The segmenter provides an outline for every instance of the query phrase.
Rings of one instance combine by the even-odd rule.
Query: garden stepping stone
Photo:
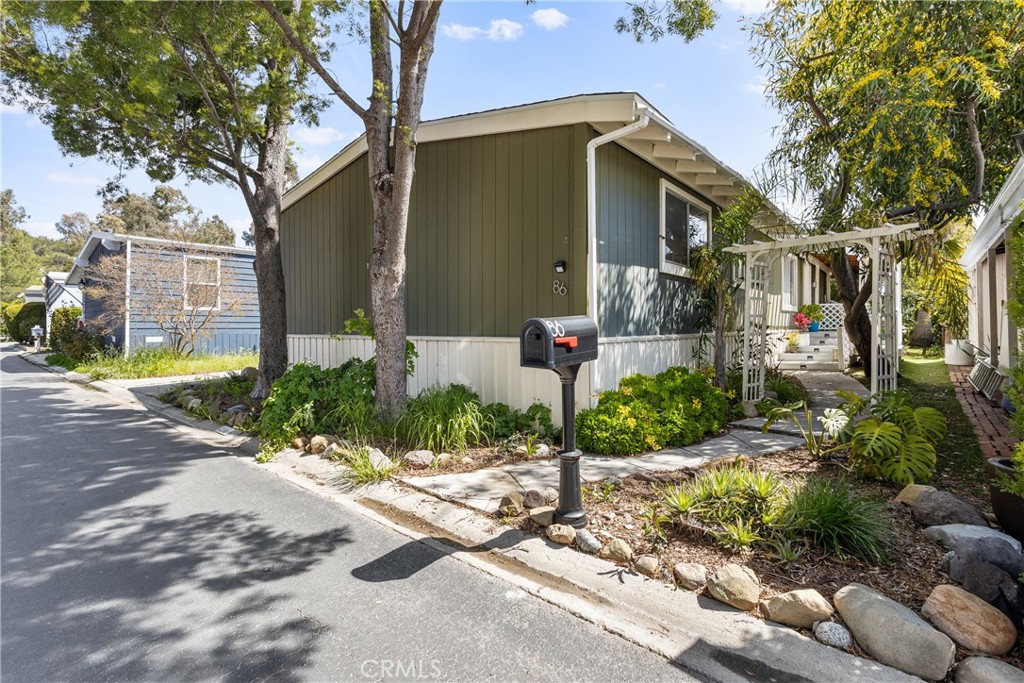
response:
[[[963,588],[999,610],[1013,621],[1019,629],[1022,625],[1022,614],[1024,614],[1024,591],[1018,581],[1005,571],[992,564],[984,562],[972,562],[967,565],[964,573]]]
[[[923,531],[926,536],[951,550],[960,539],[982,537],[999,539],[1011,545],[1017,552],[1021,552],[1021,545],[1020,541],[1009,535],[991,528],[974,525],[962,524],[949,524],[928,527]]]
[[[766,602],[765,607],[770,620],[783,624],[800,628],[811,628],[815,622],[826,621],[832,617],[834,610],[830,602],[815,589],[803,589],[791,591],[774,597]]]
[[[1017,576],[1024,571],[1024,556],[1010,545],[999,538],[989,537],[968,537],[964,536],[958,541],[953,549],[954,554],[950,561],[949,575],[954,581],[963,582],[965,575],[966,566],[972,562],[986,562],[1001,568],[1012,576]]]
[[[602,546],[600,541],[589,531],[585,529],[581,529],[577,531],[577,548],[584,553],[593,554],[600,552]]]
[[[537,508],[547,505],[548,501],[543,492],[533,489],[527,491],[523,497],[523,507],[527,509]]]
[[[842,588],[834,595],[834,602],[845,623],[861,647],[878,661],[910,674],[932,681],[942,680],[954,661],[955,645],[949,637],[936,629],[908,608],[861,584],[853,583]]]
[[[1017,668],[1003,661],[986,657],[967,657],[959,664],[955,672],[955,683],[1024,683],[1024,671]]]
[[[643,574],[650,577],[654,577],[658,574],[659,566],[659,561],[657,557],[649,554],[639,556],[636,560],[634,564],[637,570]]]
[[[909,484],[903,488],[893,501],[898,502],[908,505],[913,505],[923,492],[934,492],[938,490],[935,487],[917,484]]]
[[[404,461],[409,465],[418,469],[423,469],[428,468],[434,463],[434,453],[429,450],[416,450],[405,453]]]
[[[927,527],[939,525],[956,524],[963,524],[987,527],[987,522],[983,515],[974,507],[949,492],[943,491],[926,492],[920,494],[912,506],[912,513],[915,520],[920,524]]]
[[[620,564],[627,564],[633,561],[633,551],[629,544],[623,540],[618,538],[612,538],[599,552],[599,556],[604,559],[607,559]]]
[[[529,510],[528,515],[531,520],[532,521],[542,527],[546,527],[552,524],[554,520],[555,508],[551,506],[541,506]]]
[[[707,582],[707,568],[703,565],[698,563],[684,562],[679,562],[673,568],[673,574],[677,582],[683,587],[691,591],[695,591],[701,588]]]
[[[923,616],[962,647],[985,654],[999,656],[1009,651],[1017,640],[1017,630],[1007,616],[980,598],[958,587],[950,585],[940,585],[935,587],[924,603],[921,612]]]
[[[523,510],[523,495],[518,491],[510,491],[503,496],[499,504],[498,510],[501,515],[512,517],[519,515]]]
[[[713,573],[707,580],[707,590],[710,595],[719,601],[747,612],[752,609],[758,604],[761,587],[759,580],[753,571],[747,567],[731,563],[723,566]]]
[[[571,545],[575,542],[577,535],[576,530],[571,526],[560,524],[554,524],[547,527],[546,532],[549,539],[556,543],[564,545]]]
[[[814,626],[814,634],[818,641],[829,646],[845,650],[852,646],[853,640],[849,631],[843,625],[830,621],[823,621]]]

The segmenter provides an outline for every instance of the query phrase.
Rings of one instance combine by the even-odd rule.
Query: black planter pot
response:
[[[1021,476],[1012,465],[1012,461],[1008,458],[995,458],[989,460],[987,469],[990,495],[994,514],[1004,531],[1015,538],[1024,542],[1024,498],[1003,491],[995,486],[996,474],[1001,472],[1013,478]]]

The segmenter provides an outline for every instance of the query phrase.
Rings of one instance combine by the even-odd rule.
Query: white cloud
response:
[[[559,29],[567,25],[569,21],[569,17],[557,9],[553,8],[536,10],[531,16],[534,24],[548,31]]]
[[[712,43],[714,48],[720,52],[724,52],[732,49],[733,45],[733,41],[716,41]]]
[[[654,84],[654,88],[657,89],[662,89],[666,87],[666,83],[662,82],[658,82]]]
[[[746,82],[743,86],[743,92],[762,95],[765,94],[766,83],[762,78],[757,81]]]
[[[321,166],[325,162],[324,158],[318,155],[307,156],[305,155],[297,155],[296,160],[297,169],[300,178],[304,178]]]
[[[488,29],[458,24],[448,24],[441,27],[444,34],[449,37],[462,41],[467,41],[482,37],[495,41],[512,41],[520,38],[524,31],[522,24],[503,18],[492,20]]]
[[[293,129],[290,133],[291,138],[301,144],[313,146],[320,146],[340,142],[347,139],[348,135],[336,129],[329,127],[321,127],[315,128],[301,127]]]
[[[745,16],[756,16],[765,12],[772,3],[772,0],[726,0],[723,4],[727,9]]]
[[[102,180],[98,178],[87,176],[82,176],[62,171],[53,171],[46,174],[46,179],[51,182],[55,183],[73,185],[78,185],[97,186],[101,184]]]

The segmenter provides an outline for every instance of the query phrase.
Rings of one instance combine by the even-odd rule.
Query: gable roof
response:
[[[243,247],[205,244],[173,241],[164,239],[104,232],[93,232],[86,241],[75,260],[74,264],[65,281],[69,285],[78,285],[93,254],[101,245],[113,251],[119,251],[121,246],[129,242],[134,242],[183,249],[190,249],[209,252],[221,252],[234,255],[255,255],[255,249]]]
[[[680,131],[652,105],[634,91],[581,95],[460,115],[422,122],[417,131],[417,143],[464,138],[585,123],[590,124],[600,134],[609,133],[646,116],[650,119],[647,127],[615,141],[674,178],[723,206],[750,184],[744,177],[712,154],[704,147]],[[287,191],[282,200],[283,211],[356,160],[368,150],[364,133],[334,156]],[[777,206],[769,204],[768,210],[777,224],[792,222]]]
[[[966,269],[974,267],[985,255],[989,249],[1001,242],[1010,223],[1021,213],[1024,202],[1024,156],[1022,156],[1012,170],[989,210],[985,214],[975,234],[960,260],[961,265]]]

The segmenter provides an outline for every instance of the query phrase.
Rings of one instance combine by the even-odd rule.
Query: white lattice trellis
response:
[[[845,320],[845,311],[843,305],[838,303],[825,303],[820,305],[823,313],[823,319],[821,322],[821,329],[826,330],[837,330],[842,328]]]

